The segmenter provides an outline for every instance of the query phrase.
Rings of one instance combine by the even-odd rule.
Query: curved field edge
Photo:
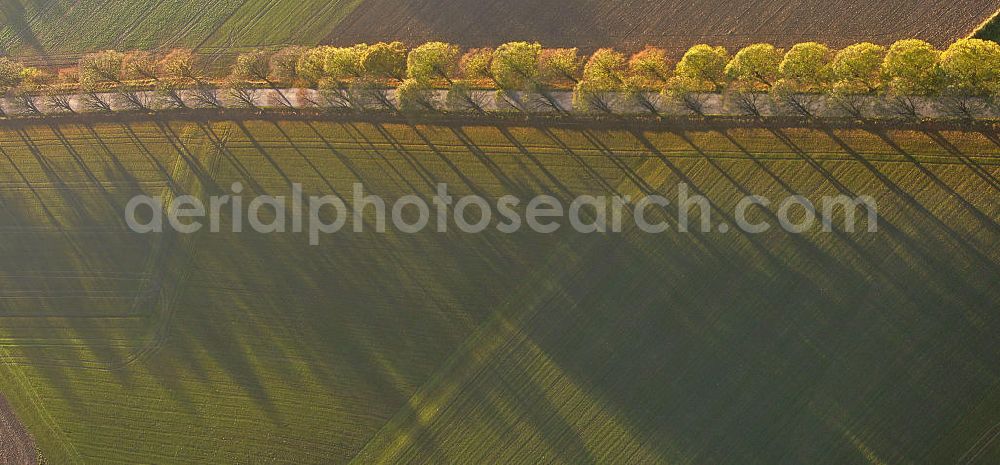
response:
[[[984,22],[974,31],[972,35],[977,38],[993,40],[993,41],[1000,42],[1000,9],[994,15]]]
[[[5,398],[0,393],[0,458],[5,464],[16,465],[37,465],[37,454],[33,439],[21,423]]]
[[[42,457],[41,448],[45,449],[44,457],[55,459],[55,463],[80,464],[80,456],[51,416],[45,408],[43,402],[38,396],[31,381],[27,379],[22,369],[7,359],[10,351],[6,348],[0,348],[0,370],[4,375],[4,381],[0,388],[6,398],[13,413],[28,431],[32,441],[33,452],[36,457]]]
[[[0,187],[7,238],[18,236],[18,247],[39,252],[0,263],[6,297],[22,291],[3,311],[47,314],[35,321],[0,316],[0,338],[26,383],[0,376],[0,385],[54,463],[131,463],[349,463],[483,463],[536,463],[543,458],[562,463],[863,463],[867,460],[989,463],[1000,451],[987,437],[998,421],[997,306],[1000,143],[995,130],[743,128],[723,127],[619,128],[341,121],[247,121],[41,122],[0,129],[0,143],[9,158]],[[646,234],[630,228],[618,235],[501,233],[334,234],[314,248],[303,235],[199,233],[172,245],[168,276],[182,276],[164,343],[139,361],[119,370],[96,370],[52,361],[118,360],[129,352],[106,342],[135,336],[118,318],[81,324],[69,312],[116,310],[115,294],[134,296],[133,287],[116,286],[107,273],[141,273],[143,261],[121,262],[114,250],[150,251],[152,244],[115,230],[91,231],[90,226],[116,223],[127,193],[169,190],[201,196],[226,192],[238,180],[251,193],[285,194],[291,181],[304,183],[306,193],[349,193],[354,181],[389,199],[408,194],[431,195],[437,182],[447,182],[453,195],[596,195],[660,193],[674,199],[681,181],[709,198],[722,221],[746,191],[778,199],[795,192],[812,199],[844,192],[871,194],[880,206],[880,233]],[[77,278],[46,283],[73,303],[22,297],[38,284],[11,271],[26,266]],[[24,339],[23,329],[55,327],[73,345],[42,344],[46,331]],[[23,233],[51,227],[54,220],[69,234],[60,239]],[[187,166],[189,184],[175,183],[166,161]]]

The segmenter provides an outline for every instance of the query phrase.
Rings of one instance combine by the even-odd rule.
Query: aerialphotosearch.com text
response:
[[[390,227],[404,233],[416,233],[428,230],[444,233],[454,228],[464,233],[480,233],[492,228],[503,233],[513,233],[526,229],[536,233],[549,234],[567,226],[580,233],[621,233],[630,221],[642,232],[653,234],[676,232],[729,233],[734,227],[747,234],[760,234],[775,228],[796,234],[812,231],[832,232],[835,228],[850,233],[862,222],[869,233],[878,231],[877,203],[869,196],[826,196],[814,203],[803,196],[793,195],[779,200],[753,195],[742,197],[730,212],[723,212],[706,197],[694,192],[684,183],[678,184],[675,198],[658,195],[645,195],[635,199],[622,195],[607,196],[581,195],[567,203],[551,195],[537,195],[527,200],[507,194],[491,201],[479,195],[452,196],[444,183],[439,184],[429,202],[414,193],[390,200],[367,193],[362,183],[354,183],[349,200],[337,195],[305,195],[300,184],[293,184],[289,195],[261,195],[244,199],[242,183],[231,184],[230,194],[210,196],[206,202],[196,196],[182,195],[169,200],[143,195],[133,197],[125,207],[125,220],[131,230],[138,233],[160,233],[166,228],[185,234],[195,233],[207,227],[210,232],[221,232],[225,223],[227,231],[269,234],[289,232],[308,233],[310,245],[318,245],[322,236],[342,232],[386,232]]]

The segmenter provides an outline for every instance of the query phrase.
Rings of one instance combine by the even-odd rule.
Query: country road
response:
[[[292,108],[299,109],[320,107],[349,109],[361,106],[377,110],[394,110],[399,106],[395,89],[367,90],[360,94],[344,92],[342,96],[305,88],[247,89],[238,93],[226,89],[196,90],[178,90],[172,97],[152,90],[121,92],[84,93],[0,98],[1,115],[10,117],[73,113],[97,113],[113,111],[176,109],[180,100],[187,108]],[[459,98],[449,98],[448,90],[434,90],[427,94],[426,103],[436,109],[463,112],[521,112],[544,114],[589,113],[574,107],[574,92],[563,90],[550,91],[543,93],[507,92],[502,95],[492,90],[475,90]],[[655,113],[662,116],[686,116],[692,114],[692,108],[664,98],[653,92],[642,94],[644,102],[621,93],[602,94],[601,101],[606,103],[608,112],[621,115]],[[702,114],[720,116],[746,116],[747,111],[721,94],[696,94],[689,99],[698,105]],[[924,118],[948,117],[945,101],[932,98],[915,97],[910,99],[916,112]],[[761,116],[797,116],[785,105],[780,107],[769,95],[761,94],[758,101]],[[859,106],[866,106],[885,116],[894,116],[894,102],[888,98],[872,96],[859,99]],[[814,115],[826,117],[843,117],[848,115],[831,101],[812,96]],[[973,100],[972,106],[983,120],[1000,118],[1000,107]],[[598,109],[591,108],[590,113],[601,113]]]

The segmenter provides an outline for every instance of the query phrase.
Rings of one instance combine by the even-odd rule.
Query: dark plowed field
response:
[[[806,40],[820,40],[838,47],[862,40],[883,43],[916,36],[942,46],[973,31],[1000,8],[1000,0],[884,0],[805,0],[792,2],[781,0],[636,0],[626,1],[604,0],[262,0],[176,0],[164,1],[142,0],[6,0],[0,3],[0,52],[19,56],[36,65],[67,66],[76,62],[81,53],[106,49],[193,47],[206,54],[229,60],[234,53],[261,46],[276,48],[286,44],[348,44],[394,39],[413,44],[428,40],[447,40],[466,46],[494,45],[511,40],[536,40],[550,46],[579,46],[587,51],[606,46],[631,49],[650,44],[668,48],[676,55],[691,45],[705,41],[735,48],[749,43],[765,41],[784,46]]]
[[[653,44],[680,51],[701,41],[735,47],[762,41],[785,45],[807,40],[822,40],[838,47],[860,41],[891,42],[902,38],[919,37],[941,46],[966,35],[1000,8],[999,0],[969,0],[957,2],[946,0],[880,0],[807,0],[792,2],[781,0],[730,1],[726,0],[635,0],[631,1],[585,0],[568,2],[557,0],[367,0],[335,27],[327,41],[341,43],[382,40],[390,38],[417,42],[430,39],[441,39],[472,46],[487,45],[517,39],[538,40],[550,46],[579,46],[587,49],[611,45],[630,48]]]

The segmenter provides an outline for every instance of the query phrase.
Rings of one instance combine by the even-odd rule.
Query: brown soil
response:
[[[771,42],[783,47],[806,40],[819,40],[838,47],[861,41],[889,43],[902,38],[921,38],[941,46],[970,33],[1000,8],[1000,0],[741,0],[401,0],[366,0],[332,31],[326,41],[337,45],[395,39],[413,43],[429,40],[444,40],[471,47],[493,45],[511,40],[537,40],[548,46],[577,46],[587,50],[605,46],[614,46],[628,50],[650,44],[671,49],[675,55],[697,43],[706,42],[735,48],[755,42]]]
[[[0,464],[9,465],[36,465],[36,451],[33,439],[16,417],[12,409],[4,397],[0,394]]]

